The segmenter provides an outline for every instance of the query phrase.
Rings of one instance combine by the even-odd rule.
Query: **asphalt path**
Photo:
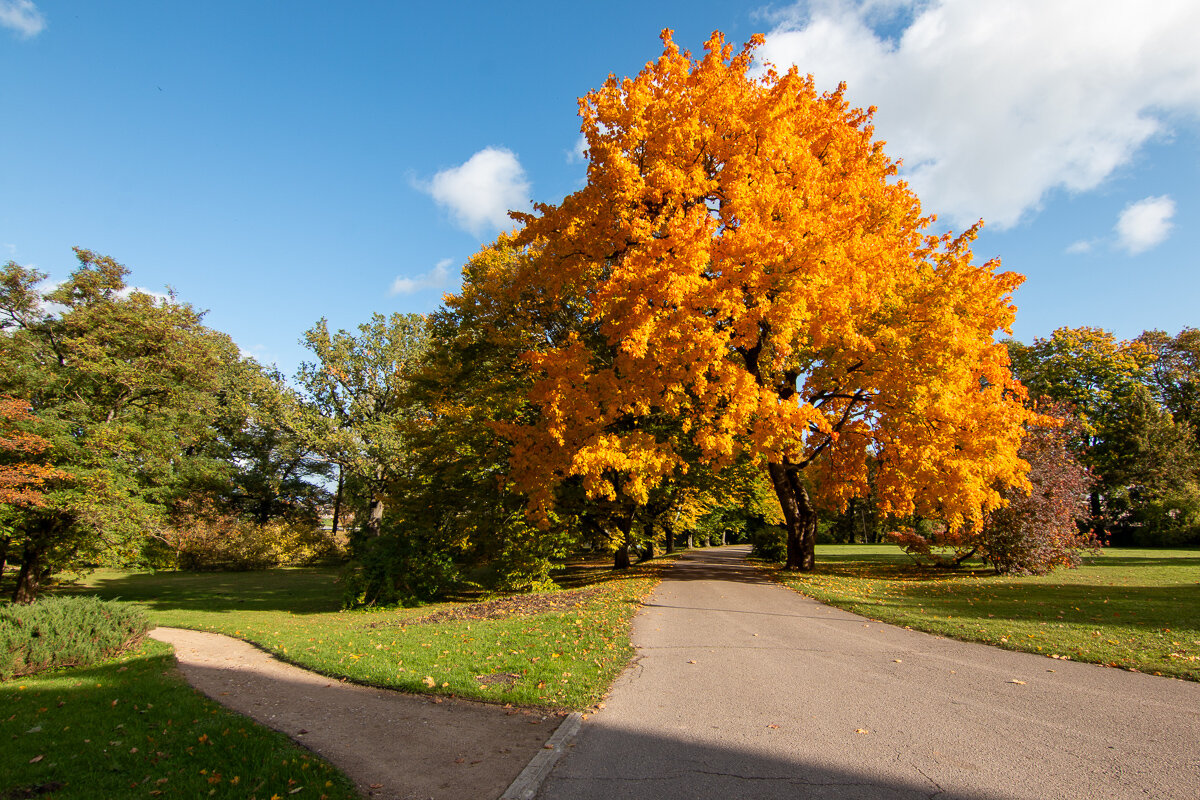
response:
[[[768,580],[743,562],[746,547],[697,550],[684,556],[652,594],[634,623],[635,663],[618,679],[603,709],[585,721],[573,745],[539,790],[541,800],[664,798],[836,798],[840,800],[1104,798],[1200,798],[1200,684],[963,643],[884,624],[814,602]]]

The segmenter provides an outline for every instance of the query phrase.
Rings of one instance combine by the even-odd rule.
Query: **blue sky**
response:
[[[825,88],[845,79],[854,103],[878,106],[877,129],[930,210],[957,230],[982,216],[988,224],[974,251],[1026,275],[1014,334],[1025,342],[1063,325],[1104,326],[1125,339],[1154,326],[1171,332],[1200,324],[1200,47],[1200,3],[1022,0],[981,4],[972,0],[764,3],[712,2],[494,3],[306,2],[88,2],[0,0],[0,256],[63,279],[73,266],[72,245],[111,255],[132,269],[134,284],[158,292],[170,285],[248,353],[292,375],[305,353],[296,340],[322,316],[335,328],[352,328],[374,312],[428,312],[457,287],[460,264],[499,231],[505,208],[559,200],[582,183],[576,99],[612,74],[631,75],[660,53],[659,30],[672,27],[677,42],[696,52],[715,28],[739,44],[758,31],[769,37],[760,55],[783,67],[795,63]]]

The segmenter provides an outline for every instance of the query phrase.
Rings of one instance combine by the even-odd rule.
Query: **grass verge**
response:
[[[225,710],[190,689],[176,670],[170,647],[149,639],[139,649],[106,663],[82,668],[64,669],[0,683],[0,798],[50,797],[55,798],[232,798],[262,800],[295,796],[333,800],[359,798],[351,783],[334,768],[281,735]]]
[[[334,584],[336,570],[302,569],[244,573],[179,573],[133,574],[102,570],[74,590],[143,604],[155,624],[223,633],[249,641],[298,666],[361,683],[413,692],[445,694],[491,702],[558,709],[582,709],[597,703],[634,653],[628,637],[629,625],[644,596],[653,588],[667,559],[659,559],[617,574],[600,562],[576,563],[561,579],[571,590],[518,597],[498,617],[489,603],[441,603],[415,608],[339,612],[340,588]],[[439,622],[422,622],[432,615]]]
[[[803,574],[774,571],[777,579],[805,595],[874,619],[966,641],[1191,680],[1200,680],[1200,549],[1106,549],[1074,570],[1059,570],[1045,576],[1015,577],[997,576],[982,568],[947,570],[920,567],[893,545],[818,545],[816,572]]]

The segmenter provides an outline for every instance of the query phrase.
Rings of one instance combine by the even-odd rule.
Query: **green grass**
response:
[[[106,663],[84,668],[64,669],[0,683],[0,798],[36,797],[91,800],[95,798],[285,798],[295,791],[297,797],[337,799],[358,797],[351,783],[331,766],[281,735],[219,707],[187,686],[174,668],[170,646],[149,640],[141,648]]]
[[[641,601],[656,582],[661,559],[617,575],[597,562],[577,564],[562,579],[570,587],[591,587],[595,592],[564,609],[500,619],[469,619],[422,625],[419,617],[463,607],[464,603],[439,603],[416,608],[339,612],[340,588],[335,582],[337,569],[297,569],[242,573],[130,573],[99,571],[71,590],[143,604],[155,624],[223,633],[249,641],[301,667],[362,683],[413,692],[444,694],[492,702],[559,709],[583,709],[597,702],[634,653],[628,639],[629,624]]]
[[[1192,680],[1200,680],[1200,549],[1106,549],[1074,570],[1059,570],[1042,577],[1000,577],[981,567],[957,571],[918,567],[895,545],[822,545],[817,548],[817,571],[807,574],[776,572],[778,579],[800,592],[825,602],[878,620],[967,641]]]

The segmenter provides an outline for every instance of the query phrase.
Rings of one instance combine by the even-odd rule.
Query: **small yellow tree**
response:
[[[581,332],[529,355],[536,379],[528,396],[541,413],[531,423],[507,432],[514,440],[513,474],[543,514],[564,476],[580,476],[591,495],[621,493],[640,500],[680,464],[679,434],[717,467],[745,454],[765,464],[788,525],[788,568],[811,570],[816,523],[814,492],[834,508],[867,493],[867,454],[878,457],[877,492],[883,512],[937,515],[952,525],[972,524],[1001,503],[1000,488],[1023,484],[1027,466],[1017,455],[1026,410],[995,332],[1008,330],[1016,312],[1010,297],[1022,276],[997,272],[997,262],[974,265],[970,247],[979,225],[958,236],[927,234],[932,221],[873,136],[871,114],[848,106],[843,89],[822,94],[799,72],[750,74],[757,35],[738,54],[715,32],[699,61],[678,49],[664,30],[664,53],[634,78],[610,79],[579,102],[589,159],[587,186],[556,205],[540,205],[534,215],[514,214],[524,225],[515,244],[534,245],[536,255],[522,277],[543,295],[582,307]],[[638,422],[647,419],[676,419],[668,437]]]

